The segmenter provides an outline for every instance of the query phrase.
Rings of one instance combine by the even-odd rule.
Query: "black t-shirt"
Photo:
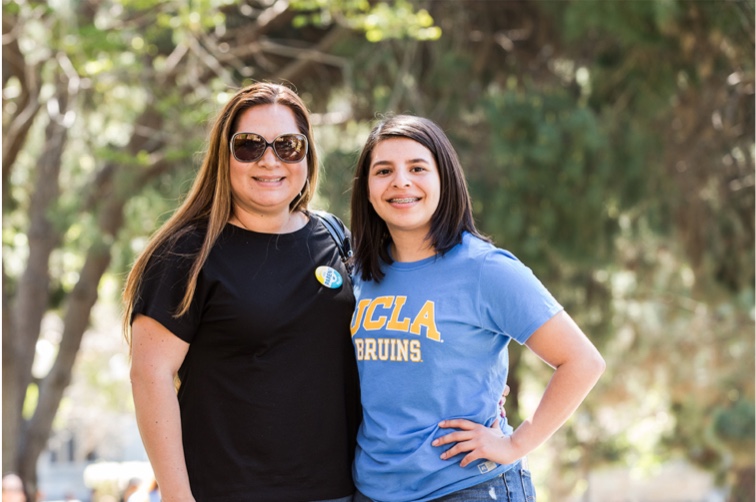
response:
[[[260,234],[227,224],[214,246],[200,274],[190,312],[179,318],[173,317],[184,293],[192,259],[201,246],[205,231],[197,230],[180,237],[169,252],[160,252],[150,261],[134,311],[155,319],[191,346],[179,371],[181,382],[179,394],[184,451],[192,489],[196,501],[310,501],[344,497],[354,492],[351,470],[359,412],[358,382],[349,326],[355,301],[347,274],[331,236],[315,217],[301,229],[289,234]],[[336,290],[323,286],[316,277],[315,269],[323,264],[336,269],[343,277],[343,285]]]

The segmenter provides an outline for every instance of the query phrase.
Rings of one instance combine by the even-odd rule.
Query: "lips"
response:
[[[255,177],[251,177],[256,181],[266,183],[273,183],[280,182],[284,180],[284,177],[271,178]]]

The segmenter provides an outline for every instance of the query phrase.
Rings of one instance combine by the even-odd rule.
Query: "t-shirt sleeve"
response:
[[[521,262],[512,254],[504,250],[498,249],[487,254],[481,267],[479,282],[479,300],[481,320],[484,325],[494,331],[507,335],[520,344],[524,344],[535,331],[563,308],[528,267]]]
[[[201,289],[198,284],[193,300],[188,311],[180,317],[175,316],[184,297],[191,268],[196,251],[185,242],[174,246],[170,250],[159,249],[149,261],[139,289],[139,295],[135,303],[132,316],[132,323],[136,314],[142,314],[157,321],[179,338],[189,343],[191,342],[199,324],[199,298]]]

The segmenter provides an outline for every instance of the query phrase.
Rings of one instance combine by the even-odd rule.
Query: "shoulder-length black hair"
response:
[[[392,239],[386,224],[375,211],[369,201],[368,175],[374,148],[382,141],[394,138],[407,138],[420,143],[431,152],[437,165],[440,178],[440,198],[438,206],[431,219],[431,226],[428,238],[436,252],[441,256],[461,241],[464,230],[487,241],[475,227],[470,197],[462,168],[456,152],[442,129],[432,121],[426,118],[408,115],[396,115],[384,119],[372,129],[360,155],[353,180],[351,203],[351,224],[354,243],[354,260],[357,271],[363,280],[373,280],[380,282],[384,275],[380,268],[380,259],[389,264],[393,262],[387,248]]]

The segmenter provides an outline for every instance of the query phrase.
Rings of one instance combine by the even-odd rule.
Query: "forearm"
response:
[[[464,467],[474,460],[484,458],[502,464],[509,464],[528,454],[548,439],[567,421],[587,395],[605,369],[605,362],[594,346],[564,311],[553,317],[532,334],[526,345],[545,362],[556,369],[532,417],[521,424],[511,436],[502,436],[497,420],[491,428],[463,419],[444,420],[439,425],[443,428],[457,428],[461,430],[438,438],[433,443],[434,447],[455,443],[453,447],[441,454],[441,459],[449,459],[460,453],[469,452],[459,464]]]
[[[556,432],[569,418],[579,406],[596,383],[605,369],[604,360],[596,353],[587,358],[571,361],[560,366],[556,369],[545,391],[539,404],[531,417],[523,422],[515,431],[511,439],[513,445],[522,456],[526,455],[542,444]]]
[[[132,371],[132,386],[137,422],[143,442],[161,492],[163,502],[177,501],[184,502],[194,500],[191,492],[182,443],[182,432],[179,407],[172,376],[164,375],[160,376],[142,373]]]

